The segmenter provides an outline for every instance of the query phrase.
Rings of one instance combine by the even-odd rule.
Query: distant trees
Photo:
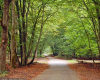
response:
[[[61,54],[71,57],[84,57],[89,59],[90,57],[90,59],[94,57],[98,57],[99,55],[100,50],[99,43],[99,36],[100,38],[99,33],[99,9],[100,5],[99,4],[100,2],[96,0],[84,0],[80,1],[65,1],[62,3],[63,5],[59,11],[60,12],[56,15],[60,15],[56,17],[59,19],[55,21],[56,24],[56,21],[60,23],[57,23],[61,25],[57,25],[56,31],[53,32],[53,40],[52,38],[50,43],[52,46],[53,53],[54,51],[55,49],[56,51],[58,55]],[[66,30],[61,32],[59,29],[61,27],[64,26],[63,28],[63,30],[65,26]],[[59,35],[60,31],[64,37],[63,40],[64,38],[63,42],[61,42],[62,40],[61,35]],[[56,47],[55,48],[54,50],[54,45],[55,46],[58,46]],[[60,16],[62,17],[59,17]],[[58,36],[60,37],[57,37]]]

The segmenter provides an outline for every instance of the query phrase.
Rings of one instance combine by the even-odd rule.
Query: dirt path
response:
[[[50,57],[49,58],[48,64],[49,62],[50,67],[41,74],[36,77],[37,78],[31,79],[34,80],[80,80],[78,77],[78,76],[75,71],[74,71],[67,66],[67,61],[65,60],[57,59]]]

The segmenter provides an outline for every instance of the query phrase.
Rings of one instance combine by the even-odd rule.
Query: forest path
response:
[[[59,59],[58,59],[50,57],[48,57],[49,59],[48,64],[49,62],[50,67],[43,72],[35,78],[31,80],[81,80],[78,78],[78,74],[77,76],[76,72],[69,68],[67,64],[69,63],[65,60]]]

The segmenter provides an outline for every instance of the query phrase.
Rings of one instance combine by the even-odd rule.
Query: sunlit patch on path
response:
[[[65,65],[68,63],[66,60],[57,59],[49,57],[50,60],[48,61],[49,65],[53,66],[62,65],[60,66]]]
[[[49,62],[50,67],[41,74],[39,75],[34,79],[31,80],[80,80],[78,77],[78,76],[75,71],[74,71],[67,66],[67,62],[68,63],[66,60],[56,59],[51,57],[47,57],[49,58],[48,64]]]

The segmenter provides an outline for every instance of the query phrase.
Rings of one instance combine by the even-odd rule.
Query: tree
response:
[[[9,5],[11,1],[12,0],[4,0],[3,14],[3,23],[1,20],[2,32],[2,38],[0,48],[0,71],[2,72],[6,70],[6,52],[7,48],[8,34],[8,29],[9,15]]]
[[[16,34],[15,27],[16,29],[15,20],[15,0],[12,0],[12,27],[11,40],[11,60],[10,64],[12,67],[16,67],[16,39],[15,38]]]

